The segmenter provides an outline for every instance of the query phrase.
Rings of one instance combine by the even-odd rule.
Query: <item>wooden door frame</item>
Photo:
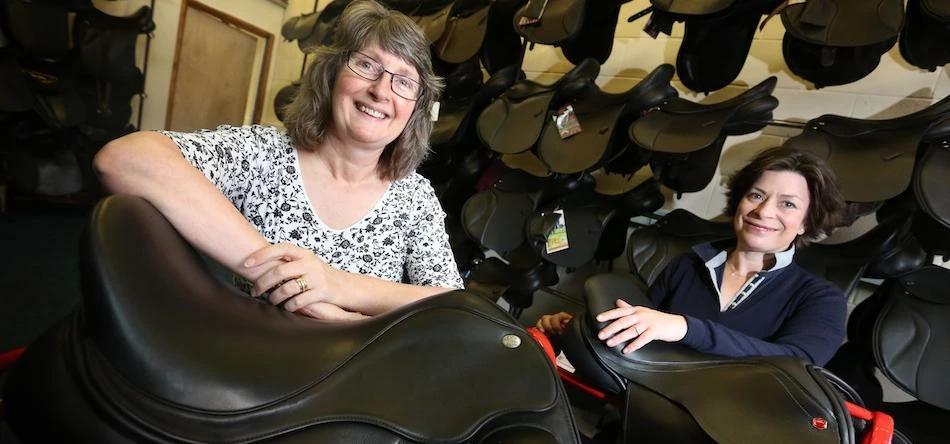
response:
[[[249,33],[264,39],[265,44],[254,107],[252,123],[261,123],[267,83],[274,40],[274,35],[261,28],[195,0],[182,0],[179,18],[179,22],[168,99],[166,111],[165,128],[169,128],[172,116],[176,84],[187,11],[189,7],[208,14],[219,19],[223,22],[234,26]]]

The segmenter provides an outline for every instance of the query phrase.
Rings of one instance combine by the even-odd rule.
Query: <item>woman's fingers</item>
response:
[[[271,293],[271,300],[275,296],[282,296],[281,301],[302,291],[293,291],[298,286],[294,279],[305,274],[307,270],[306,263],[302,261],[292,261],[290,262],[283,262],[271,268],[262,274],[254,283],[251,290],[252,296],[256,297],[282,283],[285,283]],[[313,283],[308,282],[304,276],[304,283],[309,287],[313,287]],[[284,289],[283,293],[279,290]]]
[[[260,264],[275,260],[282,259],[290,261],[301,259],[312,253],[308,250],[286,243],[278,243],[269,245],[253,253],[245,260],[244,265],[247,269]]]
[[[322,302],[315,302],[299,308],[296,312],[316,319],[338,321],[358,320],[368,318],[368,316],[358,313],[345,310],[333,304]]]
[[[628,354],[639,349],[653,340],[653,333],[648,326],[645,330],[641,330],[639,335],[636,336],[634,340],[629,343],[623,348],[622,353]]]

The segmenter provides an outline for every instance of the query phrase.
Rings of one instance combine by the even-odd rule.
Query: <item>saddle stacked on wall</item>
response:
[[[620,9],[621,5],[631,0],[530,0],[515,13],[512,24],[515,30],[529,42],[548,45],[560,46],[566,58],[576,64],[587,58],[593,58],[601,64],[605,63],[611,52]]]
[[[895,44],[904,22],[904,9],[903,0],[809,0],[804,3],[793,4],[782,10],[781,15],[786,31],[783,41],[783,54],[787,65],[793,73],[813,83],[818,88],[854,82],[868,75],[878,66],[881,56]]]
[[[155,29],[151,8],[143,7],[129,17],[110,16],[98,10],[87,0],[64,1],[50,0],[41,1],[9,0],[0,5],[0,32],[7,30],[6,48],[0,48],[0,98],[0,112],[9,113],[3,119],[8,125],[0,129],[12,150],[3,154],[10,164],[11,175],[22,180],[14,181],[12,188],[37,194],[73,194],[95,183],[91,173],[91,156],[103,143],[134,130],[130,123],[132,97],[144,92],[144,75],[135,65],[136,38]],[[69,183],[60,183],[64,177],[73,177]]]
[[[899,40],[899,47],[901,55],[910,63],[920,68],[935,71],[937,67],[950,63],[950,46],[940,42],[950,42],[950,2],[935,0],[908,0],[906,7],[906,23]]]
[[[701,1],[685,0],[651,0],[652,10],[650,21],[644,31],[655,38],[660,32],[670,36],[674,22],[685,22],[685,34],[677,54],[676,70],[680,79],[686,87],[694,91],[706,93],[723,88],[736,79],[746,60],[757,28],[762,16],[776,7],[783,0],[707,0]]]

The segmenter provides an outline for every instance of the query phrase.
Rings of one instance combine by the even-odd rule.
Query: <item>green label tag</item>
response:
[[[557,209],[554,212],[558,217],[554,228],[548,236],[546,243],[546,253],[549,254],[569,248],[569,244],[566,229],[566,225],[563,210]]]

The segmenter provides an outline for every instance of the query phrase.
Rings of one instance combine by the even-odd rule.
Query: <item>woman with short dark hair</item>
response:
[[[316,48],[297,96],[286,110],[287,132],[257,125],[193,132],[138,132],[110,142],[96,156],[94,166],[110,192],[140,195],[155,205],[192,244],[242,277],[245,289],[291,311],[322,319],[357,319],[382,312],[428,296],[463,286],[443,224],[445,215],[429,182],[414,171],[428,152],[430,127],[429,110],[440,94],[441,80],[433,73],[428,46],[420,29],[407,17],[369,0],[350,3],[339,18],[333,46]]]
[[[793,262],[795,249],[811,239],[829,234],[842,218],[845,206],[834,175],[822,160],[812,155],[777,146],[762,152],[730,179],[726,212],[732,217],[736,239],[694,246],[692,252],[673,259],[651,286],[649,296],[658,309],[630,305],[621,299],[616,300],[617,307],[596,315],[598,322],[611,322],[597,334],[610,347],[629,341],[622,352],[629,353],[654,340],[681,343],[701,352],[729,356],[792,355],[824,366],[845,339],[846,298],[835,285],[806,271]],[[544,331],[558,334],[572,317],[566,313],[543,316],[537,325]]]

